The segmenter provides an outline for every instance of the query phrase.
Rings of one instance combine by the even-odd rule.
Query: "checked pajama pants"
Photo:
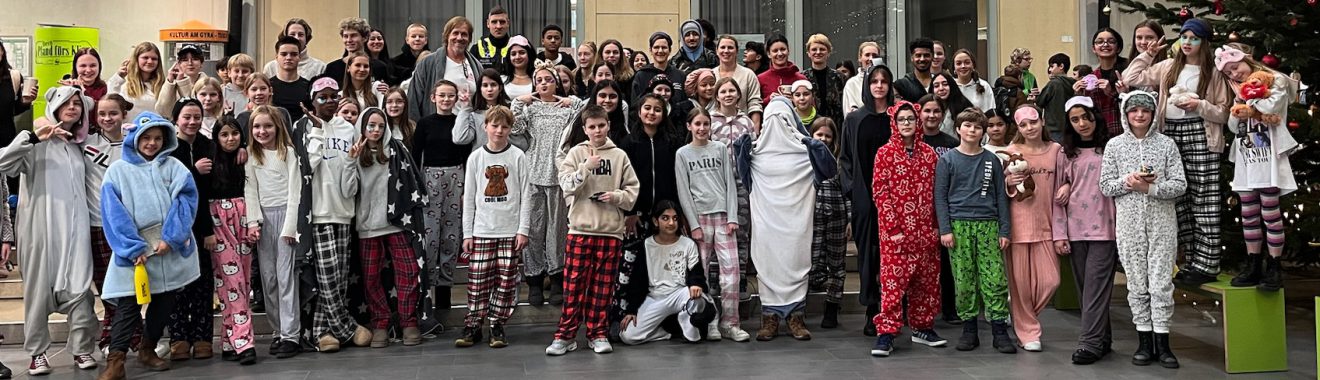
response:
[[[933,328],[935,315],[941,311],[940,299],[939,276],[940,257],[934,246],[918,249],[909,248],[896,252],[892,243],[886,243],[880,258],[880,283],[881,291],[880,312],[873,319],[878,334],[897,334],[903,325],[904,298],[907,297],[907,324],[914,329],[921,330]]]
[[[564,286],[564,298],[561,317],[554,338],[560,340],[574,340],[580,324],[585,320],[588,330],[586,335],[590,339],[608,339],[608,311],[612,301],[620,254],[622,249],[622,240],[612,237],[569,234],[566,243],[565,251]]]
[[[349,271],[351,256],[350,250],[351,226],[347,224],[315,224],[313,228],[315,245],[314,250],[314,263],[317,285],[319,289],[313,319],[312,338],[318,338],[327,334],[341,341],[347,341],[353,337],[357,324],[350,313],[346,303]]]
[[[809,274],[809,287],[812,292],[818,292],[822,291],[826,293],[826,302],[838,304],[842,301],[844,283],[846,274],[845,259],[847,244],[846,234],[849,220],[847,215],[830,214],[818,201],[814,214],[812,248],[812,265]]]
[[[420,270],[415,252],[407,237],[402,231],[386,235],[360,239],[360,252],[365,283],[365,292],[371,314],[371,329],[387,329],[390,323],[391,313],[387,296],[381,283],[381,274],[387,255],[393,267],[395,291],[397,295],[400,327],[418,327],[416,308],[418,304],[418,296]]]
[[[1200,118],[1165,120],[1165,134],[1174,140],[1182,156],[1187,183],[1187,191],[1177,199],[1177,213],[1179,232],[1179,244],[1183,249],[1190,268],[1204,274],[1218,274],[1222,252],[1220,248],[1220,209],[1224,207],[1223,196],[1220,192],[1220,154],[1209,151],[1205,133],[1204,121]]]
[[[482,238],[478,237],[473,239],[473,247],[469,257],[468,285],[467,283],[469,312],[465,319],[465,327],[474,328],[480,327],[484,319],[488,319],[492,325],[504,325],[510,317],[517,303],[517,294],[521,273],[520,269],[521,257],[515,250],[515,238]]]
[[[718,291],[717,298],[721,304],[720,321],[723,326],[739,327],[739,278],[740,272],[736,236],[726,233],[728,218],[726,213],[716,213],[697,216],[704,235],[702,240],[696,242],[698,247],[703,265],[707,270],[707,279],[715,278],[709,283],[718,285]],[[714,290],[716,286],[710,286],[709,289]]]

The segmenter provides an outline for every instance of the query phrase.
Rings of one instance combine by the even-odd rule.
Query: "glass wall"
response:
[[[986,62],[986,47],[981,40],[978,44],[977,33],[977,0],[908,0],[907,5],[907,36],[909,40],[919,37],[925,37],[944,42],[946,46],[946,59],[944,69],[952,70],[953,53],[959,49],[966,48],[975,53],[982,64]],[[911,69],[906,50],[901,54],[893,54],[894,57],[905,57],[901,60]],[[906,42],[903,42],[903,49],[906,49]],[[981,73],[986,72],[981,67]],[[890,62],[899,61],[895,59]]]
[[[786,33],[786,26],[787,0],[705,0],[699,2],[699,13],[696,17],[711,21],[719,34],[748,35],[782,34]]]
[[[426,25],[430,33],[430,46],[434,48],[444,43],[441,35],[445,23],[452,17],[464,15],[465,4],[461,1],[399,0],[390,0],[386,1],[368,1],[368,22],[374,27],[381,30],[386,39],[391,55],[398,54],[400,48],[405,45],[406,33],[407,26],[413,23],[420,23]]]
[[[540,32],[545,25],[556,24],[567,31],[573,29],[572,18],[572,7],[569,0],[483,0],[483,4],[481,14],[483,18],[497,4],[503,7],[510,14],[510,35],[523,35],[536,47],[540,47]],[[483,30],[475,34],[485,35],[484,18],[477,28]]]
[[[857,47],[864,41],[874,41],[883,46],[886,42],[887,12],[884,0],[828,0],[805,2],[802,14],[802,32],[801,41],[806,42],[811,34],[821,33],[828,36],[833,47],[833,53],[830,59],[831,67],[842,61],[848,60],[857,61]],[[794,48],[805,49],[805,45]]]

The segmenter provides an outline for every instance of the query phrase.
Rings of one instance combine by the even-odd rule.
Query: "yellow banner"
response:
[[[94,28],[53,26],[40,26],[34,30],[34,66],[33,73],[39,82],[39,94],[33,105],[33,119],[44,116],[46,104],[44,96],[47,89],[55,87],[64,76],[73,72],[73,57],[75,52],[82,48],[90,47],[99,49],[99,30]],[[103,63],[103,72],[107,70],[112,73],[116,70],[117,66],[107,68]]]

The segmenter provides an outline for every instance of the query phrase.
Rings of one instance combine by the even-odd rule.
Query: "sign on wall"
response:
[[[26,76],[32,76],[32,61],[33,57],[32,52],[32,36],[0,36],[0,44],[3,44],[7,59],[11,67]]]
[[[40,91],[44,96],[45,90],[58,84],[64,75],[72,72],[74,53],[83,48],[99,48],[99,30],[94,28],[50,25],[42,25],[34,30],[34,76],[38,79]],[[46,103],[43,96],[39,96],[33,105],[34,115],[44,115]]]

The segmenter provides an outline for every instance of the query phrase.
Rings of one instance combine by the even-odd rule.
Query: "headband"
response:
[[[808,91],[814,90],[814,87],[810,81],[806,80],[797,80],[791,84],[790,88],[794,91],[800,87],[806,87]]]
[[[1240,62],[1244,60],[1247,54],[1231,46],[1223,46],[1218,48],[1214,52],[1214,62],[1217,70],[1222,71],[1227,64],[1231,63]]]
[[[1082,106],[1093,109],[1095,108],[1093,100],[1089,97],[1085,96],[1075,96],[1066,101],[1064,109],[1065,111],[1070,110],[1075,106]]]
[[[1017,124],[1021,124],[1025,120],[1040,120],[1039,112],[1035,108],[1031,107],[1023,107],[1016,110],[1014,114],[1014,119]]]

